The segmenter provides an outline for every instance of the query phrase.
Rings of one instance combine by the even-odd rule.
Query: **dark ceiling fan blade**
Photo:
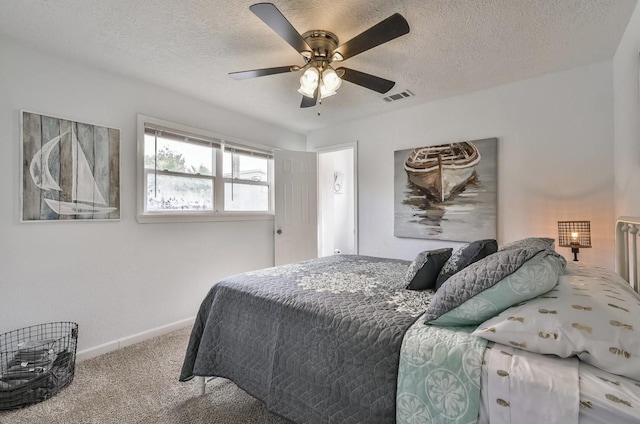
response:
[[[306,108],[315,106],[318,100],[319,88],[314,89],[314,97],[312,98],[305,96],[302,97],[302,99],[300,107],[302,108]]]
[[[299,53],[305,51],[312,51],[311,47],[306,42],[298,32],[277,8],[276,6],[271,3],[258,3],[250,6],[250,10],[278,34]]]
[[[294,65],[292,66],[285,66],[269,68],[251,70],[235,72],[229,73],[229,76],[234,79],[239,80],[270,75],[283,73],[290,72],[294,72],[300,70],[299,66]]]
[[[332,54],[339,53],[344,60],[408,33],[410,30],[408,23],[402,15],[396,13],[351,39],[335,49]]]
[[[389,91],[395,84],[395,82],[379,77],[358,71],[351,69],[342,67],[335,70],[340,75],[340,73],[344,72],[340,77],[344,80],[356,84],[383,94]]]

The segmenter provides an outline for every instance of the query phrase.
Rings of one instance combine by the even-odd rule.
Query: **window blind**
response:
[[[183,131],[178,131],[174,129],[165,128],[158,125],[145,123],[144,131],[146,135],[156,136],[167,139],[177,141],[205,145],[215,148],[222,149],[228,152],[269,159],[273,159],[273,152],[266,150],[256,148],[242,145],[216,138],[204,136]]]
[[[165,128],[155,125],[150,125],[145,123],[145,127],[144,131],[146,135],[156,136],[166,139],[176,141],[196,144],[209,146],[215,148],[222,148],[222,140],[207,137],[195,134]]]

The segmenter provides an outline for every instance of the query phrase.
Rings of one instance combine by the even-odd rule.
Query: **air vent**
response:
[[[404,99],[415,95],[409,90],[406,90],[401,92],[384,97],[383,100],[386,102],[390,102]]]

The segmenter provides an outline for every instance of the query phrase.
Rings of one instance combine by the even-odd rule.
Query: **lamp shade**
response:
[[[331,91],[327,89],[327,87],[323,83],[321,80],[320,87],[320,96],[321,98],[325,98],[336,94],[336,91]]]
[[[328,68],[323,71],[322,76],[323,83],[325,87],[328,92],[334,92],[342,85],[342,81],[333,68]]]
[[[590,221],[558,221],[558,243],[560,247],[585,248],[591,248]]]
[[[306,91],[310,91],[312,94],[318,85],[319,79],[319,71],[314,67],[308,67],[300,78],[301,89],[302,87]]]
[[[305,89],[305,87],[301,85],[299,89],[298,88],[298,93],[299,93],[307,97],[312,98],[314,97],[314,89],[308,90],[309,89]]]

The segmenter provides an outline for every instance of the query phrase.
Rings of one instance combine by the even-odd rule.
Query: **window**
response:
[[[217,149],[210,144],[192,141],[184,137],[178,138],[173,134],[147,127],[144,136],[144,165],[146,197],[145,207],[147,212],[184,211],[213,211],[215,168],[215,154]]]
[[[139,179],[140,191],[138,213],[138,222],[226,220],[271,218],[273,212],[272,201],[273,162],[272,155],[268,150],[244,145],[236,141],[230,141],[203,131],[139,115]]]
[[[245,153],[235,148],[225,149],[223,159],[224,197],[225,211],[269,211],[270,192],[269,187],[269,159]]]

